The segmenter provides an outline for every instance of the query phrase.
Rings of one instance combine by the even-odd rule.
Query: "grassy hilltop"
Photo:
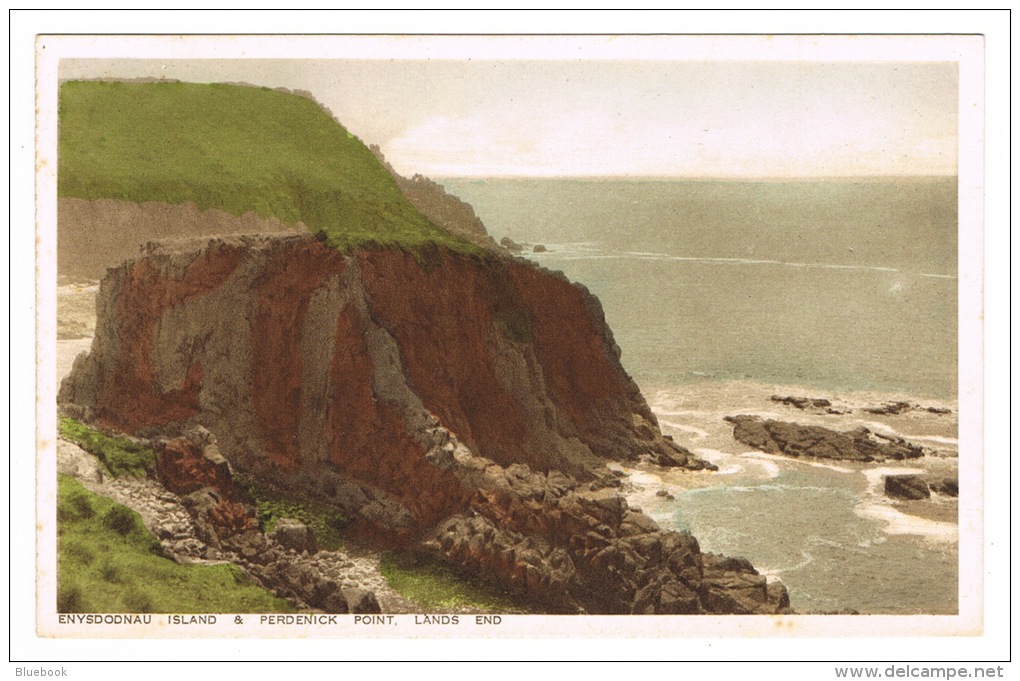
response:
[[[240,216],[248,210],[292,224],[300,221],[340,249],[372,244],[413,248],[434,242],[464,252],[477,248],[431,223],[404,198],[391,176],[364,144],[339,124],[315,102],[302,96],[264,88],[231,85],[167,82],[70,81],[60,87],[58,196],[85,199],[116,199],[133,202],[194,203],[201,209],[218,208]]]

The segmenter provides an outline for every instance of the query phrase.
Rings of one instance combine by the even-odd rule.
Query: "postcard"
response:
[[[980,36],[619,35],[615,36],[119,36],[41,35],[36,39],[38,296],[37,635],[47,638],[267,638],[370,639],[970,637],[981,635],[986,591],[983,562],[982,315],[984,45]]]

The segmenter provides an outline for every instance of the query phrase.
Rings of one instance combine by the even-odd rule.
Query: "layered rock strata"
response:
[[[543,608],[568,612],[778,612],[788,607],[784,591],[743,563],[703,556],[693,536],[663,531],[621,498],[604,460],[638,460],[697,469],[707,465],[662,435],[652,412],[624,369],[597,300],[584,289],[527,262],[492,256],[466,256],[440,250],[366,250],[343,254],[306,235],[233,237],[147,246],[142,257],[110,270],[99,291],[97,329],[91,352],[78,358],[57,399],[66,411],[106,428],[147,437],[172,437],[200,426],[215,434],[220,452],[236,469],[294,496],[328,502],[354,518],[350,532],[391,544],[420,544],[458,569],[485,577]],[[227,536],[251,537],[242,529]]]
[[[474,455],[454,439],[430,456],[436,466],[453,472],[466,487],[474,490],[467,509],[441,522],[421,545],[467,573],[482,576],[515,595],[536,601],[557,612],[653,614],[691,614],[714,613],[741,614],[786,612],[790,606],[787,592],[780,582],[771,584],[746,561],[701,553],[697,540],[687,532],[663,531],[650,517],[628,506],[612,477],[583,484],[558,472],[538,473],[519,463],[506,468]]]

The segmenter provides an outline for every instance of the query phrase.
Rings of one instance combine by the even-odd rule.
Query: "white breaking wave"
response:
[[[677,423],[660,419],[659,424],[680,431],[693,434],[695,439],[702,439],[708,437],[709,433],[706,431],[695,427]]]
[[[780,465],[771,461],[763,460],[757,456],[758,452],[751,452],[741,456],[748,458],[755,459],[754,463],[760,466],[770,479],[779,477],[781,471]]]
[[[874,433],[891,437],[904,438],[906,437],[890,426],[884,423],[873,421],[865,421],[861,424]]]
[[[903,513],[887,504],[863,502],[853,509],[857,515],[863,518],[878,521],[884,524],[882,531],[890,535],[918,535],[930,540],[948,542],[957,542],[959,533],[958,524],[949,523],[925,519]]]
[[[959,442],[958,438],[947,437],[943,436],[919,435],[904,435],[903,438],[909,441],[928,442],[950,446],[958,446]]]
[[[921,518],[904,513],[895,508],[883,493],[884,477],[888,475],[915,475],[925,473],[923,469],[904,467],[879,467],[861,471],[868,482],[868,488],[861,500],[854,509],[854,513],[860,517],[882,523],[882,532],[891,535],[917,535],[935,541],[954,542],[958,541],[959,528],[957,524]]]
[[[814,561],[814,556],[806,550],[802,550],[801,553],[802,560],[798,563],[790,567],[775,570],[774,574],[778,577],[785,573],[796,571],[802,569]]]
[[[868,481],[870,493],[878,495],[879,489],[883,484],[884,477],[888,475],[914,475],[923,474],[925,470],[915,467],[878,467],[874,468],[862,469],[862,473]]]
[[[721,468],[712,475],[731,475],[743,471],[744,467],[736,457],[714,449],[706,448],[695,448],[691,452]]]
[[[633,483],[645,486],[662,484],[662,478],[655,474],[643,471],[629,470],[628,473]]]
[[[646,258],[667,259],[670,257],[668,254],[649,252],[625,252],[624,256],[625,255],[633,256],[637,257]]]
[[[842,473],[854,473],[854,470],[833,464],[825,463],[820,461],[765,453],[756,451],[747,454],[744,456],[762,459],[771,460],[779,462],[795,464],[826,469]]]

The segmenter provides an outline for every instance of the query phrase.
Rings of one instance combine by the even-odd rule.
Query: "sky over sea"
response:
[[[911,50],[899,49],[893,57],[825,58],[825,50],[804,51],[808,59],[764,59],[752,48],[699,59],[689,50],[644,50],[625,58],[613,51],[554,52],[528,49],[526,41],[472,54],[471,49],[442,53],[440,58],[407,58],[413,51],[397,50],[398,58],[278,59],[64,59],[60,66],[60,78],[162,78],[201,82],[241,82],[311,91],[344,125],[365,142],[378,145],[401,174],[420,173],[435,177],[506,176],[814,177],[868,175],[954,175],[957,171],[959,76],[956,62],[909,59]]]

